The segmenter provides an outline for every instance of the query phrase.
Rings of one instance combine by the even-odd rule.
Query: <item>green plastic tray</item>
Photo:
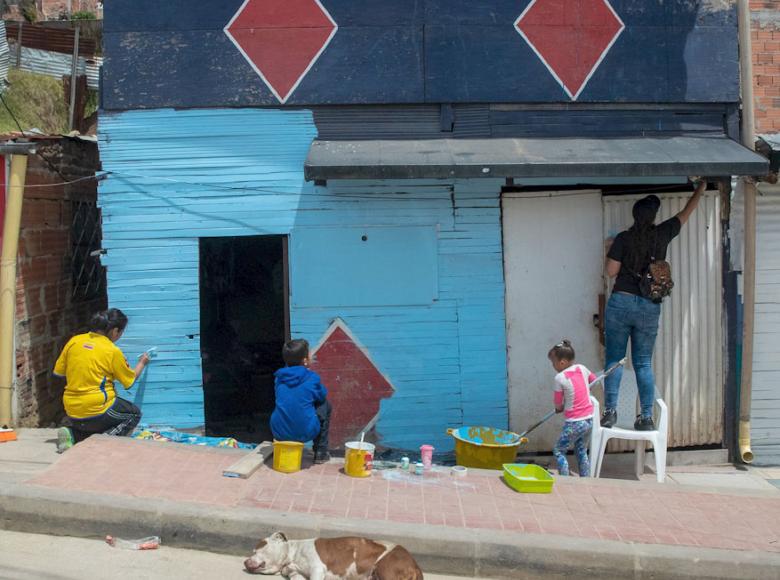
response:
[[[554,482],[553,476],[543,468],[539,466],[531,464],[503,464],[504,481],[513,489],[522,493],[551,493]]]

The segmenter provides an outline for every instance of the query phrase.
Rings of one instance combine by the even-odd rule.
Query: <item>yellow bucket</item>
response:
[[[472,427],[468,426],[457,429],[448,429],[447,433],[455,439],[456,465],[467,467],[498,470],[502,469],[504,464],[513,462],[517,454],[518,447],[527,442],[526,438],[512,432],[490,427]]]
[[[348,476],[360,478],[370,477],[373,466],[373,459],[375,448],[373,444],[362,442],[347,442],[345,445],[346,450],[345,461],[345,472]]]
[[[291,441],[275,441],[273,443],[274,447],[273,462],[273,469],[278,472],[289,473],[300,471],[301,467],[304,443]]]

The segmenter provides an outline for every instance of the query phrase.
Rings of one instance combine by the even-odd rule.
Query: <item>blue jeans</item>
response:
[[[652,358],[655,342],[657,336],[661,305],[639,296],[621,293],[613,293],[608,301],[605,318],[606,350],[606,369],[625,358],[629,337],[631,341],[632,363],[635,371],[641,407],[641,416],[651,418],[655,396],[655,382],[652,367]],[[618,395],[623,372],[622,366],[605,379],[605,409],[617,409]]]

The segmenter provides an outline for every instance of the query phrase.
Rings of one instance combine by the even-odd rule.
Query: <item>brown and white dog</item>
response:
[[[423,580],[423,574],[413,557],[406,549],[399,545],[356,537],[346,537],[329,539],[288,540],[282,532],[276,532],[272,536],[259,541],[253,553],[243,564],[249,573],[270,575],[280,574],[292,580]]]

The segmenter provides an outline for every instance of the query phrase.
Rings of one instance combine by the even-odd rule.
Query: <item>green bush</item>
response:
[[[9,81],[10,85],[3,94],[3,98],[24,130],[36,128],[47,134],[59,134],[67,131],[68,117],[68,108],[64,98],[62,82],[54,78],[18,70],[12,68],[9,72]],[[20,130],[13,118],[6,108],[0,102],[0,134]]]
[[[89,11],[78,11],[71,14],[70,19],[73,20],[96,20],[96,15]]]

